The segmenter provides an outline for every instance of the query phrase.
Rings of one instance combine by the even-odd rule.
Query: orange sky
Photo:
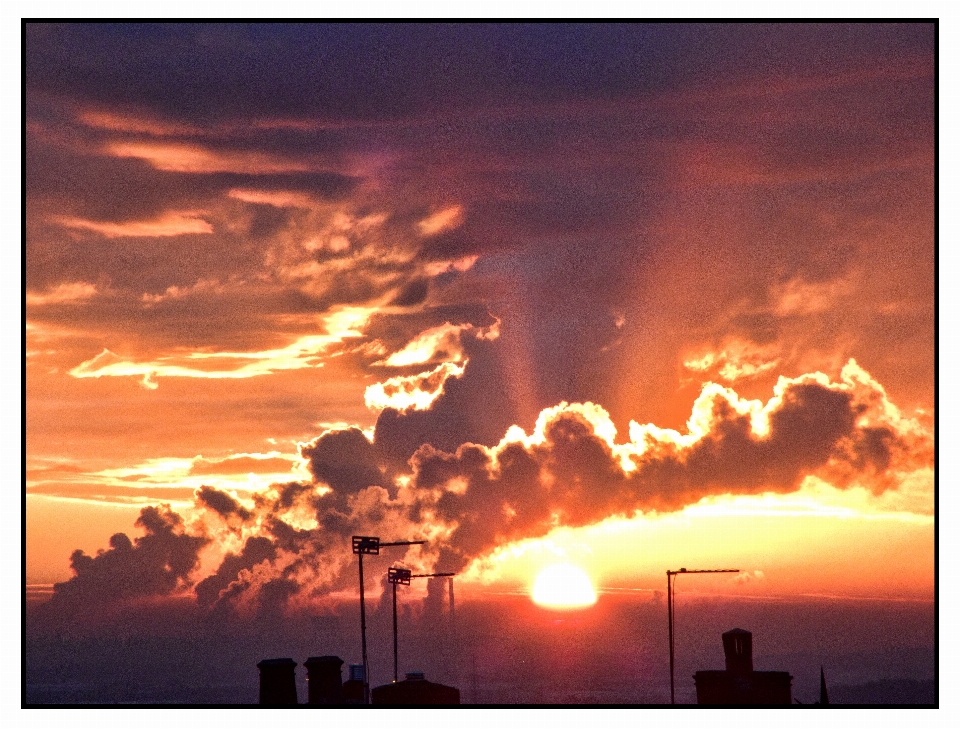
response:
[[[104,600],[181,592],[239,612],[269,585],[286,589],[285,610],[352,588],[351,533],[432,542],[397,557],[418,568],[460,571],[466,592],[496,583],[529,587],[540,568],[562,560],[583,566],[600,589],[662,590],[665,569],[736,567],[742,576],[689,580],[688,591],[763,597],[798,595],[932,600],[934,585],[934,64],[932,26],[654,26],[497,31],[475,27],[409,30],[305,27],[29,27],[26,72],[26,582],[71,584],[84,596],[136,569],[144,576]],[[84,572],[70,569],[74,549],[94,558]],[[143,507],[171,508],[135,527]],[[372,48],[393,59],[385,71]],[[289,49],[301,55],[291,78]],[[121,531],[133,545],[109,541]]]

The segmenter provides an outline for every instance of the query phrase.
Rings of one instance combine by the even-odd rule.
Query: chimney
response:
[[[741,675],[753,673],[752,648],[752,634],[748,631],[737,628],[723,633],[722,638],[727,672]]]
[[[312,705],[339,705],[344,703],[341,675],[341,667],[344,661],[336,656],[309,657],[304,664],[307,670],[308,692],[308,703]]]
[[[257,664],[260,674],[260,691],[259,704],[264,705],[294,705],[298,704],[295,679],[295,667],[297,663],[290,658],[264,659]]]

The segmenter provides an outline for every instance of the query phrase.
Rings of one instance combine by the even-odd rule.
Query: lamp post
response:
[[[673,595],[672,584],[678,574],[732,573],[741,571],[736,569],[702,570],[689,570],[685,568],[681,568],[676,571],[667,570],[667,584],[669,647],[670,675],[671,704],[675,704],[674,671],[674,642],[673,619]]]
[[[352,552],[358,555],[360,592],[361,629],[362,651],[362,661],[364,669],[364,703],[369,704],[369,679],[366,634],[364,588],[363,567],[363,554],[378,555],[381,547],[386,547],[425,544],[426,540],[387,542],[381,542],[379,537],[359,536],[354,535],[352,539]]]

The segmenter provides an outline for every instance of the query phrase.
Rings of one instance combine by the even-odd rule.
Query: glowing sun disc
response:
[[[559,563],[545,568],[538,575],[532,588],[532,598],[535,603],[545,607],[560,609],[580,608],[592,605],[597,601],[596,593],[588,575],[580,568],[568,563]]]

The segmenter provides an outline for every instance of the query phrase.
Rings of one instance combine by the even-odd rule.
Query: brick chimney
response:
[[[259,704],[264,705],[294,705],[298,703],[296,690],[295,673],[296,662],[289,658],[264,659],[257,664],[260,674],[260,691]]]
[[[340,705],[344,703],[344,699],[341,675],[341,667],[344,662],[338,656],[309,657],[304,664],[307,670],[308,692],[308,703],[312,705]]]

